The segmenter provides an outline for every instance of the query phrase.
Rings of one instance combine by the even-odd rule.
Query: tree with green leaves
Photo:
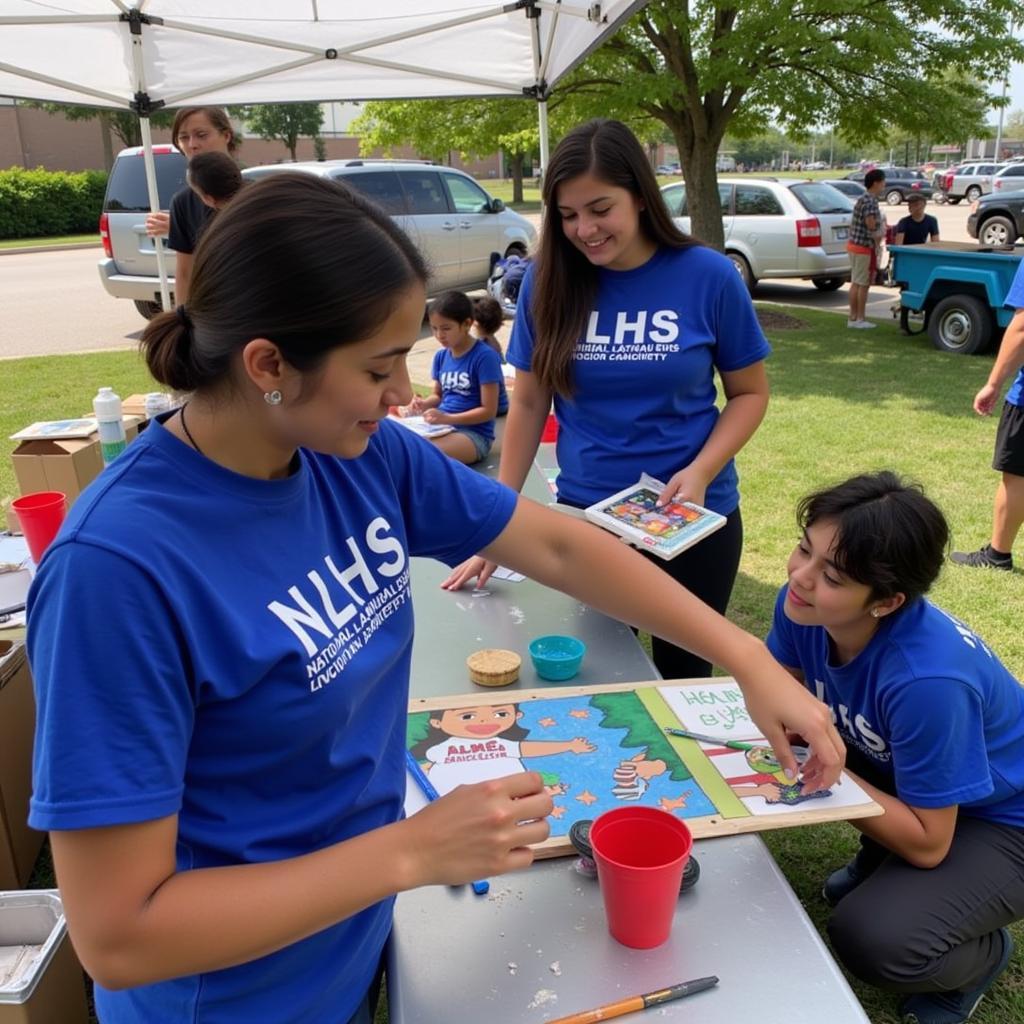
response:
[[[956,140],[972,132],[979,110],[991,101],[983,83],[1000,82],[1008,63],[1024,59],[1024,46],[1010,31],[1011,20],[1022,21],[1019,0],[743,0],[653,0],[588,61],[585,69],[596,80],[616,83],[608,88],[608,108],[628,106],[666,125],[675,139],[685,177],[694,233],[711,244],[724,245],[715,169],[716,156],[726,130],[742,136],[776,125],[787,133],[834,125],[841,136],[856,143],[880,138],[891,124],[911,130],[922,125],[937,126]]]
[[[513,181],[513,202],[521,201],[524,163],[537,151],[539,143],[536,104],[528,100],[496,98],[495,99],[374,101],[366,104],[362,114],[352,123],[351,130],[360,137],[360,149],[365,155],[378,150],[390,155],[395,147],[408,145],[425,158],[446,162],[451,151],[458,151],[463,158],[486,156],[500,148],[505,152]]]
[[[378,101],[367,103],[362,114],[352,123],[351,130],[360,136],[361,153],[368,154],[378,150],[390,154],[395,147],[409,145],[424,157],[444,162],[451,151],[457,151],[463,159],[490,155],[500,148],[504,152],[513,183],[513,202],[522,202],[523,171],[526,161],[540,151],[537,102],[527,99],[489,98],[487,99]],[[567,82],[549,101],[549,130],[555,138],[568,131],[574,124],[608,110],[604,83],[587,76],[584,80]],[[623,108],[617,115],[628,121],[644,142],[661,137],[664,126],[629,108]]]
[[[313,102],[249,105],[231,108],[231,113],[243,120],[248,131],[266,140],[278,140],[284,143],[293,161],[297,159],[296,153],[298,138],[305,137],[319,138],[323,120],[323,112],[320,104]]]

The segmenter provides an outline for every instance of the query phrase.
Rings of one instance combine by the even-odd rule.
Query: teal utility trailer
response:
[[[890,245],[890,277],[900,289],[900,321],[903,331],[911,334],[926,330],[936,348],[955,354],[972,354],[987,351],[998,341],[1013,315],[1003,304],[1024,252],[1024,247],[985,247],[972,243],[939,242],[917,245]],[[920,318],[912,314],[923,314],[923,327]]]

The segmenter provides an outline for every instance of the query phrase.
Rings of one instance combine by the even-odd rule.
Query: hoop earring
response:
[[[280,390],[275,389],[269,392],[265,392],[263,395],[264,400],[268,405],[275,406],[279,405],[283,402],[283,397]]]

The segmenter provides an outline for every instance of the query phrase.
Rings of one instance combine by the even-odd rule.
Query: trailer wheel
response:
[[[971,295],[952,295],[938,302],[928,318],[928,334],[935,347],[940,350],[955,354],[974,354],[986,351],[992,340],[994,327],[992,314],[986,304]]]

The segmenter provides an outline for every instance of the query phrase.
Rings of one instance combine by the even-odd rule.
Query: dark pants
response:
[[[675,558],[667,561],[642,552],[647,559],[655,564],[706,604],[721,614],[725,614],[738,571],[743,542],[743,529],[741,513],[738,508],[727,517],[727,523],[718,530]],[[711,666],[709,662],[686,650],[657,637],[652,637],[652,652],[653,660],[661,676],[666,679],[698,678],[711,676]]]
[[[994,969],[1003,949],[997,930],[1024,917],[1024,829],[988,822],[960,814],[949,854],[937,868],[917,869],[864,835],[859,862],[874,869],[868,878],[839,902],[828,923],[828,932],[837,955],[856,977],[879,988],[904,994],[972,989]],[[856,749],[848,748],[847,767],[890,794],[894,787]]]

